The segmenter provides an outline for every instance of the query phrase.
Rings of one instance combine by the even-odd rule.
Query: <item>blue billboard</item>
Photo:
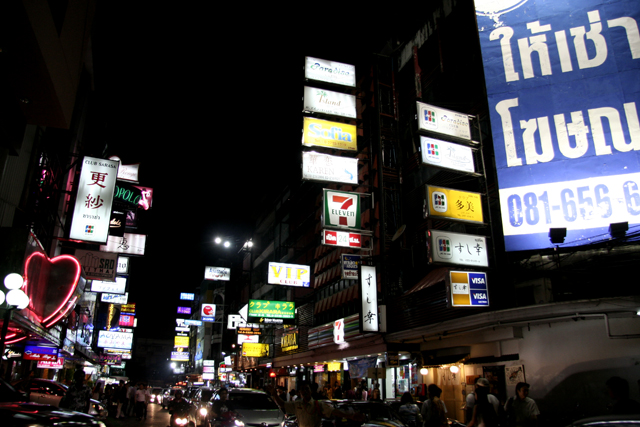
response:
[[[640,8],[637,0],[476,0],[475,4],[483,61],[499,186],[501,213],[507,251],[550,248],[549,229],[567,228],[564,246],[585,245],[607,239],[610,223],[628,222],[630,231],[640,225],[640,125],[637,106],[640,99]]]

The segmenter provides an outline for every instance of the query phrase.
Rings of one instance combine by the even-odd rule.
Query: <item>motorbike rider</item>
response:
[[[224,416],[228,412],[233,411],[232,405],[230,400],[228,400],[228,388],[223,387],[218,390],[219,400],[214,400],[212,407],[212,414],[214,418],[219,418]]]
[[[175,398],[170,401],[169,405],[169,410],[172,415],[176,415],[183,412],[187,411],[190,405],[183,397],[183,393],[180,389],[175,392]]]

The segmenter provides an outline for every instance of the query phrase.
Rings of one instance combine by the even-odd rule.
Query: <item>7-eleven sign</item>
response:
[[[361,229],[361,211],[360,194],[356,193],[346,192],[334,190],[324,189],[324,213],[323,226],[328,227],[333,227],[353,229]]]

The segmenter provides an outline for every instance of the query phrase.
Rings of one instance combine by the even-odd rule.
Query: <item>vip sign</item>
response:
[[[475,168],[473,156],[473,150],[469,147],[432,138],[420,136],[422,156],[422,163],[463,172],[475,173]]]
[[[437,262],[466,265],[481,267],[488,267],[488,258],[486,238],[482,236],[456,233],[438,230],[431,230],[431,258],[433,262]]]
[[[344,192],[335,190],[323,189],[324,204],[323,227],[333,227],[353,229],[361,229],[361,201],[359,193]]]
[[[449,276],[449,286],[451,294],[451,305],[454,307],[489,307],[487,274],[483,272],[450,271]]]
[[[446,218],[468,222],[483,223],[483,215],[481,198],[481,194],[472,192],[461,191],[442,187],[425,186],[428,203],[428,209],[426,217],[428,216]]]
[[[466,140],[471,140],[470,124],[468,115],[448,110],[419,102],[417,102],[418,121],[419,129],[442,134],[459,138]]]
[[[305,78],[348,86],[355,87],[356,80],[355,65],[347,64],[327,60],[310,57],[305,57]]]
[[[339,344],[343,343],[345,342],[344,329],[344,318],[340,318],[342,319],[335,320],[333,326],[333,337],[334,343]]]
[[[318,146],[353,151],[357,151],[357,130],[356,126],[347,124],[316,119],[308,117],[303,117],[303,129],[302,144],[306,146]]]
[[[228,268],[217,267],[207,266],[205,269],[205,274],[204,279],[207,280],[230,281],[230,269]]]
[[[356,118],[356,97],[352,95],[330,91],[325,89],[321,89],[305,86],[304,91],[304,104],[303,111],[308,111],[326,114],[341,116],[349,118]]]
[[[205,303],[206,304],[202,304],[201,311],[201,320],[204,322],[215,322],[216,306],[215,304]]]
[[[96,251],[89,251],[76,249],[75,256],[80,262],[84,269],[87,279],[93,279],[109,281],[115,281],[116,270],[118,259],[118,255],[113,253],[108,253]]]
[[[114,193],[117,177],[119,162],[90,157],[84,157],[79,180],[78,189],[72,220],[70,235],[71,239],[104,244],[107,240]]]
[[[268,273],[268,283],[271,284],[304,287],[310,287],[310,267],[303,265],[286,264],[273,262],[269,262]]]
[[[350,184],[358,184],[358,159],[338,156],[332,156],[315,152],[304,151],[303,154],[303,171],[302,178],[308,180],[334,182]]]
[[[362,235],[358,233],[353,233],[327,230],[323,230],[322,239],[322,244],[330,246],[335,246],[357,248],[362,248]]]
[[[360,279],[361,311],[361,332],[378,332],[378,312],[377,289],[377,277],[375,267],[371,266],[361,266]]]

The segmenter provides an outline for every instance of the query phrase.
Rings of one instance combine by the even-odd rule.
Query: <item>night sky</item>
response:
[[[175,309],[180,291],[191,291],[202,281],[204,267],[221,257],[211,242],[215,233],[249,237],[263,194],[278,190],[289,182],[300,179],[303,75],[304,56],[309,56],[358,65],[383,46],[393,32],[418,25],[395,18],[401,14],[388,12],[363,16],[350,11],[331,12],[326,8],[319,11],[306,6],[282,17],[273,9],[256,10],[246,5],[239,9],[188,9],[184,6],[150,10],[127,3],[99,2],[92,45],[96,96],[95,105],[103,126],[97,138],[107,143],[109,154],[117,154],[125,164],[140,162],[140,184],[154,188],[153,215],[144,259],[133,259],[130,286],[130,301],[138,304],[138,336],[170,339],[173,334]]]

